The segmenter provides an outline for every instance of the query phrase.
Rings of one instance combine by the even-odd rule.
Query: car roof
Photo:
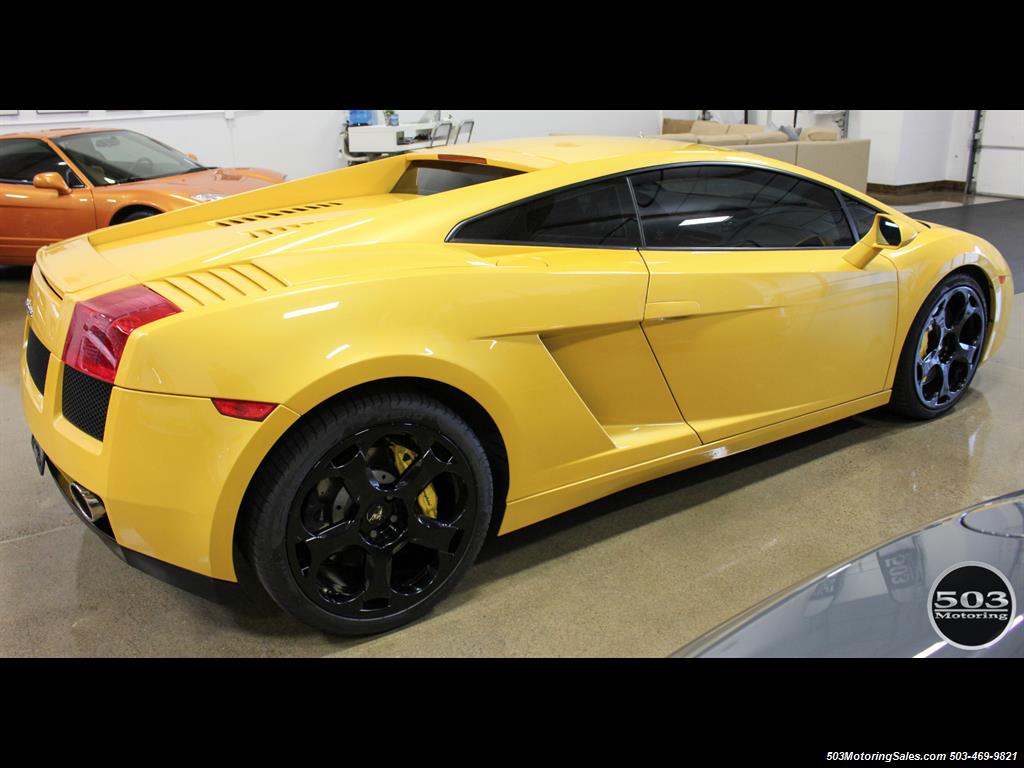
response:
[[[545,137],[514,139],[446,146],[422,150],[412,155],[435,157],[456,157],[460,156],[482,157],[500,164],[509,164],[537,170],[562,165],[661,151],[678,151],[691,145],[676,141],[635,137],[579,135],[555,135]]]
[[[8,133],[0,134],[0,139],[15,138],[28,138],[35,139],[58,138],[66,136],[88,133],[119,131],[127,130],[122,128],[104,127],[96,127],[86,128],[78,127],[76,128],[62,128],[46,129],[35,131]]]

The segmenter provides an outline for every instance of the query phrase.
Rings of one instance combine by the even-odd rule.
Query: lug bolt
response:
[[[376,538],[378,536],[378,532],[376,530],[372,530],[370,534],[372,538]]]
[[[397,522],[398,518],[397,515],[392,515],[390,518],[390,522],[395,523],[393,522]]]

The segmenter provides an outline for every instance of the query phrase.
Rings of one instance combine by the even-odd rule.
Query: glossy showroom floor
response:
[[[327,655],[350,656],[575,656],[580,655],[663,656],[765,597],[858,552],[974,502],[1024,486],[1024,297],[1018,293],[1009,338],[994,360],[981,369],[968,396],[949,416],[930,422],[910,424],[879,410],[630,490],[488,544],[459,589],[427,619],[389,635],[355,641],[329,638],[294,621],[264,602],[246,601],[231,607],[215,605],[161,583],[124,565],[73,517],[49,479],[36,474],[18,398],[18,340],[22,334],[27,269],[0,269],[0,616],[0,656]]]

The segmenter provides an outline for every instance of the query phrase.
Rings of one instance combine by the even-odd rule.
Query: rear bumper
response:
[[[45,454],[54,476],[78,483],[103,499],[109,522],[108,544],[131,565],[177,584],[192,579],[179,570],[222,582],[235,582],[233,541],[235,521],[245,490],[264,456],[299,416],[281,405],[262,423],[226,417],[217,412],[209,398],[158,394],[112,387],[102,441],[89,436],[66,419],[62,412],[63,362],[51,352],[45,376],[45,398],[29,374],[24,348],[21,358],[21,395],[23,410],[31,432]]]
[[[232,602],[242,592],[237,582],[226,581],[202,575],[197,573],[122,547],[116,540],[106,516],[94,521],[84,514],[70,492],[70,486],[74,481],[53,464],[50,460],[46,459],[45,464],[61,494],[78,518],[115,554],[129,565],[174,586],[209,600],[220,603]]]

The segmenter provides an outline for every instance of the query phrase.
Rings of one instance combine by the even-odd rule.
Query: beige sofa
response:
[[[825,128],[806,128],[801,132],[799,141],[788,141],[785,133],[768,130],[766,126],[745,124],[727,124],[698,120],[681,120],[666,118],[663,122],[663,133],[658,138],[715,146],[729,147],[767,156],[803,167],[834,179],[860,191],[866,191],[870,139],[839,139],[837,131]]]
[[[750,124],[728,124],[699,120],[679,120],[665,119],[661,138],[668,138],[680,141],[722,146],[775,143],[786,141],[786,135],[781,132],[767,130],[766,126]]]

